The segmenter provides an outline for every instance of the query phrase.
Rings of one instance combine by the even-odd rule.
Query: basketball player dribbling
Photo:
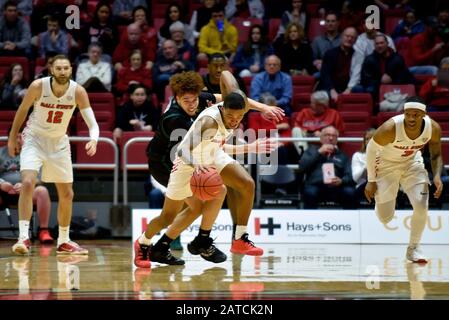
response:
[[[207,171],[209,167],[214,167],[221,175],[225,185],[239,190],[241,196],[238,203],[240,209],[251,211],[252,207],[254,191],[254,183],[246,171],[231,157],[226,153],[224,149],[230,153],[236,153],[244,151],[248,146],[226,148],[225,141],[239,125],[241,120],[247,111],[247,99],[241,91],[236,91],[227,95],[222,106],[218,105],[213,106],[203,111],[192,125],[178,148],[181,153],[175,161],[169,180],[163,208],[161,215],[153,219],[148,225],[146,230],[134,244],[135,254],[134,262],[136,266],[148,269],[151,265],[150,260],[169,264],[184,264],[182,260],[175,258],[169,253],[169,244],[162,247],[161,242],[173,239],[194,220],[187,219],[183,221],[183,213],[179,214],[174,223],[175,216],[183,209],[184,200],[191,201],[195,200],[190,189],[190,179],[194,171]],[[246,231],[247,220],[237,225],[237,232],[241,233],[234,242],[230,251],[243,254],[260,255],[264,252],[249,240]],[[168,237],[165,234],[155,246],[150,246],[151,238],[158,232],[173,222],[178,232],[175,236]],[[221,207],[223,199],[220,199],[211,211],[215,212],[211,227]],[[171,259],[154,259],[156,251],[164,251],[158,253],[159,258],[166,255]],[[269,142],[262,147],[272,150]],[[245,212],[239,215],[245,217],[250,215]],[[202,254],[202,258],[208,259]],[[192,209],[194,214],[197,210]],[[184,223],[189,220],[188,225]]]
[[[21,150],[20,165],[22,188],[19,197],[18,209],[19,213],[19,240],[12,246],[12,251],[17,254],[28,254],[30,250],[29,229],[29,224],[33,209],[32,198],[37,179],[38,172],[42,167],[42,181],[55,183],[58,195],[58,212],[59,234],[57,242],[57,255],[88,255],[88,251],[69,239],[69,231],[72,214],[73,188],[73,174],[69,141],[66,131],[75,108],[79,107],[81,114],[89,129],[90,141],[85,145],[86,153],[90,156],[95,155],[99,133],[99,129],[85,89],[71,80],[72,68],[69,59],[62,55],[56,55],[51,68],[51,76],[33,81],[16,113],[8,141],[8,153],[13,157],[19,149],[16,137],[27,116],[30,106],[35,105],[23,132],[23,145]]]
[[[365,188],[365,196],[369,202],[375,197],[375,212],[382,223],[386,224],[393,219],[397,194],[400,185],[408,197],[413,208],[410,237],[406,257],[410,261],[420,263],[426,263],[427,259],[420,250],[419,245],[423,231],[427,221],[429,193],[429,181],[428,174],[424,166],[421,150],[428,142],[435,187],[434,197],[439,198],[442,192],[443,186],[440,176],[442,168],[441,143],[441,127],[426,114],[426,105],[421,102],[419,98],[410,97],[404,106],[404,113],[393,117],[379,127],[367,146],[367,166],[368,182]]]

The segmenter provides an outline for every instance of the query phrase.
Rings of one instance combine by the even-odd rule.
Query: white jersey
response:
[[[384,147],[380,155],[382,160],[393,162],[403,162],[409,160],[415,160],[421,162],[423,161],[420,150],[430,141],[432,134],[432,128],[431,119],[426,115],[424,118],[424,128],[420,136],[413,140],[408,137],[405,131],[404,124],[404,115],[403,114],[392,117],[395,123],[395,129],[396,135],[394,141]]]
[[[76,106],[75,97],[75,92],[77,83],[71,80],[68,88],[64,95],[58,98],[53,93],[50,82],[51,77],[42,78],[42,90],[40,98],[35,101],[33,110],[30,116],[25,129],[36,135],[53,138],[61,137],[65,135],[71,118]]]
[[[210,140],[205,141],[201,141],[192,151],[192,155],[195,162],[202,164],[212,164],[216,153],[218,149],[222,148],[226,141],[233,133],[233,129],[227,129],[224,124],[220,113],[219,106],[223,104],[221,103],[212,106],[208,108],[201,112],[195,121],[190,128],[186,136],[190,136],[189,132],[190,133],[194,131],[196,123],[205,117],[209,117],[213,119],[218,125],[218,129],[214,137]],[[179,146],[178,149],[179,151],[188,142],[184,139]],[[194,139],[196,138],[200,139],[200,133],[193,132]]]

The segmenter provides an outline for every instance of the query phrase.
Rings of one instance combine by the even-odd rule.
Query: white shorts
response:
[[[429,184],[428,174],[422,162],[416,161],[408,161],[401,163],[395,163],[382,160],[382,163],[379,169],[376,180],[377,186],[377,191],[375,195],[375,199],[376,203],[385,203],[396,199],[400,185],[406,193],[409,188],[410,188],[418,184],[425,183]]]
[[[59,138],[49,138],[35,135],[27,131],[23,136],[23,144],[20,155],[20,162],[21,170],[31,170],[39,172],[42,167],[42,171],[41,180],[45,182],[58,183],[73,183],[73,172],[69,139],[67,135]]]
[[[169,198],[173,200],[183,200],[193,195],[190,186],[190,180],[194,172],[194,168],[190,166],[183,163],[182,160],[176,159],[174,163],[172,172],[171,172],[167,188],[166,195]],[[212,164],[214,166],[219,174],[228,164],[235,162],[235,160],[221,149],[218,149],[215,155],[215,158]]]

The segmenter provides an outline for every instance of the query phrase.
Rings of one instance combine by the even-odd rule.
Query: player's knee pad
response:
[[[379,204],[376,203],[375,208],[376,214],[381,222],[384,224],[388,223],[393,219],[394,215],[396,203],[395,200],[391,201]]]

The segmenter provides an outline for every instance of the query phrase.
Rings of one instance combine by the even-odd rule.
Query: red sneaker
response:
[[[70,241],[62,244],[57,247],[57,254],[66,255],[86,255],[88,254],[88,250],[81,247],[76,243],[72,241]]]
[[[253,242],[248,239],[248,233],[244,233],[241,237],[240,239],[232,241],[232,245],[230,250],[232,253],[239,254],[243,254],[255,256],[259,256],[263,254],[263,249],[261,248],[256,247]]]
[[[24,240],[20,239],[12,246],[12,251],[16,254],[22,255],[29,254],[30,248],[30,240],[28,239]]]
[[[151,264],[149,256],[150,250],[150,246],[144,245],[139,243],[137,239],[134,243],[134,255],[135,253],[134,262],[135,266],[139,268],[151,268]]]
[[[54,240],[51,236],[48,230],[49,229],[42,229],[39,231],[39,235],[38,237],[41,244],[51,244],[55,241]]]

